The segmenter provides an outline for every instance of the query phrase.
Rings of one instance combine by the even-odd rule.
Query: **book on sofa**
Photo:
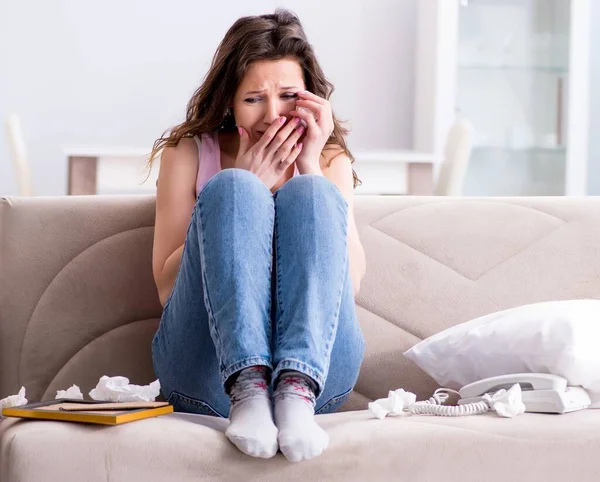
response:
[[[109,403],[105,402],[71,399],[60,399],[50,401],[33,403],[16,407],[2,409],[2,415],[6,417],[14,417],[32,419],[65,421],[109,425],[119,425],[125,423],[166,414],[173,412],[173,406],[165,402],[123,402]]]

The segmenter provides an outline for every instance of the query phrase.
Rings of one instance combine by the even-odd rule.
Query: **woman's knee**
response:
[[[347,209],[347,203],[336,185],[323,175],[306,174],[294,177],[285,183],[275,194],[276,204],[288,202],[293,203],[297,203],[302,199],[313,200],[317,199],[321,203],[329,203],[341,205]]]
[[[212,177],[206,184],[202,190],[199,197],[205,197],[215,193],[222,193],[226,195],[232,192],[242,192],[247,195],[251,195],[255,197],[262,197],[266,199],[272,198],[272,193],[262,181],[253,173],[245,169],[233,168],[222,170]]]

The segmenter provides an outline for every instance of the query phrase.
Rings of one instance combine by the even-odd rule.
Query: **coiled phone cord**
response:
[[[491,407],[489,403],[485,400],[480,401],[475,403],[471,403],[462,405],[442,405],[448,400],[450,392],[460,396],[458,392],[449,389],[441,388],[436,390],[433,396],[427,400],[413,403],[407,407],[410,413],[416,415],[431,415],[449,417],[455,417],[481,414],[489,411]]]

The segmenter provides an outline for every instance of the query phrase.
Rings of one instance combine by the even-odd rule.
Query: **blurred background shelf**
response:
[[[590,68],[591,0],[419,0],[418,45],[415,106],[415,149],[441,151],[445,134],[456,119],[467,119],[474,128],[474,145],[465,182],[464,195],[586,195],[588,186],[588,155],[590,119]]]
[[[554,66],[532,65],[503,65],[469,64],[459,64],[458,69],[466,71],[470,70],[475,71],[503,72],[530,73],[538,73],[564,75],[568,73],[568,67],[564,66]]]

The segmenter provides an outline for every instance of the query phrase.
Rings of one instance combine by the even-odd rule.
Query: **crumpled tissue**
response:
[[[96,387],[89,392],[90,397],[97,401],[124,402],[143,401],[147,402],[154,401],[160,392],[160,381],[156,380],[148,385],[142,386],[130,384],[128,378],[120,376],[110,377],[106,376],[102,376],[99,381]]]
[[[19,394],[9,396],[1,400],[0,401],[0,419],[2,419],[2,409],[6,408],[10,408],[27,404],[29,402],[26,398],[26,392],[25,387],[22,386],[18,393]]]
[[[26,398],[26,392],[25,387],[22,386],[18,393],[18,394],[10,396],[0,400],[0,410],[4,408],[9,408],[27,404],[29,402]]]
[[[526,408],[522,400],[522,393],[520,384],[515,384],[508,390],[502,389],[494,393],[493,395],[486,394],[482,397],[489,405],[492,409],[496,411],[499,416],[509,418],[523,414]]]
[[[73,399],[79,399],[83,400],[83,395],[80,389],[77,385],[73,385],[66,390],[58,390],[55,399],[60,399],[64,398]]]
[[[399,389],[394,391],[389,391],[387,398],[382,398],[368,404],[368,408],[375,417],[379,419],[382,419],[389,415],[395,416],[403,414],[404,408],[416,403],[416,395],[410,392],[407,392],[403,389]]]

